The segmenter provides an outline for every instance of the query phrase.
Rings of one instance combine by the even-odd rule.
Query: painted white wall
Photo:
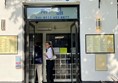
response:
[[[24,79],[23,75],[24,73],[23,68],[19,69],[16,69],[15,64],[16,64],[15,61],[16,56],[21,56],[22,60],[23,60],[24,57],[23,54],[24,56],[23,51],[24,50],[23,43],[23,26],[22,11],[22,4],[19,2],[13,2],[9,3],[5,8],[4,1],[6,0],[1,0],[0,7],[1,12],[0,15],[0,20],[3,19],[5,19],[6,23],[6,29],[5,31],[1,31],[1,25],[0,28],[0,35],[17,35],[18,37],[18,54],[13,55],[15,54],[9,55],[11,54],[5,55],[0,55],[0,82],[3,81],[15,81],[13,82],[21,81]]]
[[[107,34],[111,33],[115,33],[115,54],[109,54],[107,55],[108,71],[95,71],[95,54],[86,54],[85,51],[85,34],[95,34],[96,20],[96,14],[98,7],[98,0],[80,0],[80,26],[81,44],[81,69],[82,81],[93,81],[106,80],[110,80],[109,76],[113,74],[114,75],[118,75],[118,51],[117,53],[118,47],[117,43],[118,41],[118,35],[117,16],[116,10],[117,6],[117,0],[101,0],[101,8],[103,20],[102,23],[102,33],[106,33]],[[17,56],[21,56],[22,60],[24,59],[24,55],[23,50],[24,50],[23,45],[23,16],[22,3],[20,0],[18,1],[15,0],[8,4],[5,9],[4,2],[6,0],[1,0],[0,7],[1,5],[0,10],[2,10],[2,12],[0,14],[0,20],[3,19],[7,20],[6,21],[6,31],[1,31],[1,28],[0,31],[0,35],[18,35],[18,54],[14,55],[0,55],[0,81],[22,81],[23,79],[23,68],[21,69],[16,69],[15,66],[15,57]],[[10,1],[12,0],[8,0]]]
[[[2,12],[0,14],[0,20],[3,19],[5,19],[6,23],[6,30],[4,31],[1,30],[1,26],[0,29],[0,35],[17,35],[18,37],[18,54],[12,55],[0,55],[0,64],[1,62],[0,66],[1,70],[0,68],[0,82],[7,81],[9,82],[14,81],[12,82],[23,81],[24,79],[24,73],[23,64],[21,69],[16,69],[15,64],[16,64],[15,61],[16,56],[21,56],[22,62],[24,61],[24,41],[23,37],[24,39],[23,35],[24,31],[23,30],[24,26],[23,15],[23,2],[27,1],[26,3],[30,4],[31,3],[36,3],[37,5],[37,1],[33,0],[6,0],[7,2],[5,7],[5,0],[1,0],[0,7],[1,5],[0,10],[2,10]],[[44,81],[46,81],[46,77],[45,70],[44,68]],[[45,37],[45,32],[43,36]],[[44,38],[43,40],[45,41],[46,39]],[[51,2],[50,0],[49,2]]]
[[[110,76],[113,75],[118,77],[118,53],[117,49],[118,51],[118,47],[117,43],[118,41],[117,37],[118,39],[118,35],[117,18],[117,0],[101,0],[101,8],[102,24],[102,32],[100,33],[111,34],[115,34],[115,52],[116,50],[115,54],[109,54],[105,55],[107,56],[107,64],[108,70],[106,71],[96,71],[95,68],[95,54],[86,54],[85,51],[85,34],[97,34],[95,29],[96,27],[96,13],[98,10],[98,0],[81,0],[80,3],[80,29],[81,41],[80,39],[81,45],[80,43],[81,47],[81,69],[82,81],[97,81],[104,80],[108,81],[111,80]]]

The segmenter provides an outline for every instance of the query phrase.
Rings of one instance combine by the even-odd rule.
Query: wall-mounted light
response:
[[[100,33],[102,29],[101,24],[101,18],[96,18],[96,32],[99,33]]]
[[[101,0],[99,0],[98,7],[100,10],[100,6]]]
[[[5,19],[1,19],[1,30],[4,31],[5,31],[6,27],[6,23]]]
[[[100,8],[101,0],[98,0],[98,9],[96,13],[96,32],[99,33],[101,32],[101,27],[102,29],[101,24],[102,24],[101,21],[102,18]]]

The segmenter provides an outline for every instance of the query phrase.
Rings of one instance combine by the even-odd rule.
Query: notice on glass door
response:
[[[67,54],[67,48],[60,48],[60,54]]]

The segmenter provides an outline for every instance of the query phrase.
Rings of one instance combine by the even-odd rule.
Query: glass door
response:
[[[78,31],[78,22],[74,22],[70,27],[71,39],[71,83],[75,83],[76,80],[76,83],[78,83],[78,80],[79,76],[77,75],[80,75],[79,68],[78,59],[79,61],[79,56],[78,43],[78,34],[79,36]]]
[[[25,32],[25,83],[35,83],[35,78],[36,74],[35,76],[35,71],[34,56],[34,52],[35,54],[34,49],[35,35],[35,27],[31,22],[27,21],[26,23]],[[29,35],[32,34],[34,35]]]
[[[54,72],[55,70],[54,77],[54,81],[57,82],[68,82],[75,83],[75,82],[79,83],[78,80],[80,78],[79,75],[80,75],[79,68],[79,49],[78,38],[79,40],[78,35],[79,35],[78,32],[78,22],[76,22],[72,21],[72,22],[58,22],[58,24],[60,23],[60,25],[67,26],[63,28],[67,29],[63,32],[62,32],[57,31],[60,29],[60,26],[58,30],[58,26],[55,25],[57,28],[55,32],[56,33],[50,33],[46,34],[46,39],[47,41],[51,41],[52,42],[55,53],[57,56],[57,60],[56,58],[55,63]]]

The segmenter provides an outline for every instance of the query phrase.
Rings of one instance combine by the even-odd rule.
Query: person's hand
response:
[[[48,57],[46,53],[43,53],[43,55],[47,57],[48,59]]]
[[[46,56],[46,53],[43,53],[44,56]]]

